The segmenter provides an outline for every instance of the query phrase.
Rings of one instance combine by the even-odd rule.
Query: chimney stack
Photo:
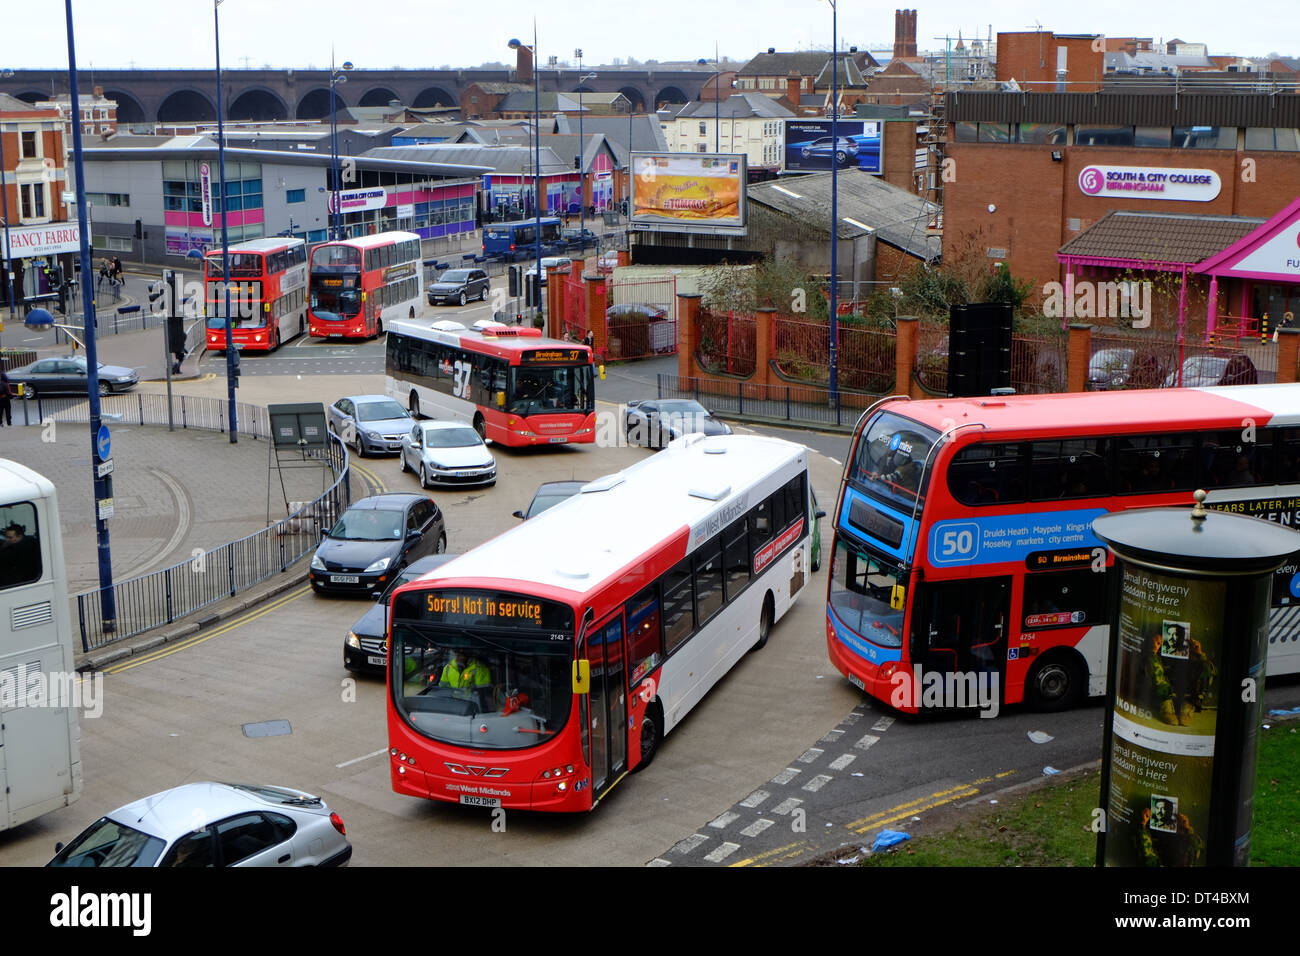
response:
[[[802,79],[800,75],[793,71],[787,76],[786,99],[797,106],[800,100]]]
[[[516,82],[530,85],[533,81],[533,52],[528,46],[521,44],[517,48]]]
[[[896,10],[894,57],[917,57],[916,24],[917,11],[913,10]]]

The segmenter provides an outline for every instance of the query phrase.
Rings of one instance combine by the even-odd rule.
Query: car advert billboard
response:
[[[697,232],[730,235],[743,235],[746,223],[746,200],[747,168],[744,154],[633,153],[632,158],[632,228],[653,231]]]
[[[836,122],[836,136],[832,137],[832,121],[827,119],[785,121],[785,138],[784,170],[788,172],[809,172],[830,171],[833,161],[837,168],[856,168],[875,174],[881,174],[881,150],[883,123],[879,121],[849,120],[841,119]]]

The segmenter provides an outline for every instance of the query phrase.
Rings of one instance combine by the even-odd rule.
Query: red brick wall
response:
[[[1104,54],[1101,49],[1093,51],[1093,37],[1057,37],[1050,31],[1020,33],[998,33],[996,79],[1003,82],[1013,78],[1019,83],[1052,83],[1056,82],[1057,49],[1064,46],[1067,50],[1066,66],[1070,91],[1080,91],[1085,88],[1074,84],[1086,82],[1099,83],[1104,71]]]
[[[916,121],[887,121],[882,123],[883,139],[882,172],[884,180],[910,192],[914,191],[913,177],[915,161],[916,139]]]

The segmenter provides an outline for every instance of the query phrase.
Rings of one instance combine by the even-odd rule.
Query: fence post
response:
[[[81,593],[77,598],[78,613],[83,652],[88,652],[90,649],[86,625],[86,619],[84,603],[83,599],[87,596]]]
[[[140,424],[142,427],[145,423],[143,409],[143,397],[142,393],[137,392],[138,406]]]
[[[664,381],[664,373],[657,373],[656,378],[656,398],[661,399],[663,398]]]
[[[164,580],[166,611],[167,624],[171,624],[174,620],[174,607],[172,589],[172,568],[168,567],[164,572]]]
[[[182,425],[183,429],[187,429],[187,410],[186,395],[182,394],[181,396]]]
[[[744,411],[743,406],[743,391],[744,383],[737,383],[738,397],[738,414],[743,415]]]
[[[235,542],[231,542],[227,547],[229,553],[228,564],[229,573],[228,577],[229,581],[229,592],[232,597],[237,593],[236,587],[235,568],[235,557],[237,546]]]
[[[1300,344],[1300,328],[1295,328],[1282,326],[1277,329],[1278,341],[1276,379],[1277,383],[1292,383],[1297,381],[1297,356]]]
[[[785,403],[786,407],[786,415],[787,421],[791,420],[791,388],[787,385],[785,389],[786,401]]]
[[[282,574],[286,569],[285,554],[284,533],[287,529],[287,523],[281,522],[276,524],[280,556],[280,567]]]
[[[1091,324],[1073,323],[1069,325],[1069,336],[1067,356],[1067,392],[1085,392],[1091,357]]]

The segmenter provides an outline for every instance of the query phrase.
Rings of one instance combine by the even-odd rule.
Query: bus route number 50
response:
[[[931,550],[931,561],[937,565],[968,562],[979,553],[980,528],[976,523],[965,522],[963,523],[943,523],[935,526],[932,533]]]

